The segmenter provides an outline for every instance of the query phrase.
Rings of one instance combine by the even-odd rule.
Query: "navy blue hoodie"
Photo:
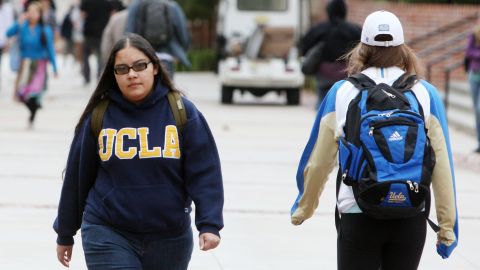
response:
[[[204,117],[189,100],[183,99],[187,112],[188,120],[182,132],[177,132],[173,115],[167,99],[168,89],[159,83],[152,93],[140,104],[134,104],[126,100],[117,89],[110,91],[110,103],[105,113],[99,139],[95,139],[90,128],[91,116],[87,117],[78,133],[74,137],[69,154],[57,217],[54,223],[54,228],[58,235],[57,243],[63,245],[73,245],[73,237],[81,226],[82,218],[90,223],[110,226],[122,230],[135,233],[150,233],[169,236],[175,236],[185,231],[190,225],[191,201],[195,203],[195,224],[200,233],[210,232],[218,235],[223,226],[223,188],[220,161],[213,137]]]

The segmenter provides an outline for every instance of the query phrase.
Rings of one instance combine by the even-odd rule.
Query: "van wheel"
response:
[[[234,89],[231,87],[226,86],[222,85],[221,96],[221,103],[224,104],[232,104],[233,100],[233,93]]]
[[[290,105],[299,105],[300,103],[300,89],[298,88],[293,88],[291,89],[287,89],[286,93],[287,95],[287,104]]]

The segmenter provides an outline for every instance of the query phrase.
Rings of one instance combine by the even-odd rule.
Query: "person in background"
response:
[[[187,120],[180,130],[168,100],[171,92],[178,92],[161,64],[152,46],[141,36],[130,33],[115,44],[111,51],[106,65],[99,82],[77,124],[67,163],[54,229],[57,233],[57,259],[67,268],[71,260],[74,236],[81,226],[82,243],[88,268],[97,270],[110,269],[187,270],[193,248],[193,240],[190,216],[192,200],[195,204],[195,225],[199,232],[199,247],[204,251],[216,248],[221,240],[219,232],[223,227],[223,207],[224,197],[220,161],[213,136],[204,117],[190,101],[182,97]],[[92,131],[92,110],[105,100],[109,100],[98,135]]]
[[[337,81],[346,77],[346,61],[339,59],[354,47],[360,40],[361,28],[359,25],[346,21],[347,11],[347,6],[344,0],[330,0],[327,5],[326,9],[328,16],[328,21],[314,25],[300,40],[300,51],[303,56],[319,42],[325,42],[322,53],[322,58],[316,75],[318,99],[316,106],[317,110],[331,86]]]
[[[50,28],[54,31],[55,37],[58,37],[58,26],[56,18],[56,6],[53,0],[39,0],[42,5],[43,18],[44,24],[50,26]]]
[[[126,23],[128,14],[128,11],[121,2],[117,0],[118,1],[112,1],[112,13],[106,27],[103,32],[101,44],[101,52],[103,66],[107,62],[109,53],[114,44],[124,36]]]
[[[91,71],[89,62],[89,58],[92,53],[97,57],[97,77],[99,77],[101,73],[102,67],[100,51],[101,42],[103,30],[108,22],[111,9],[110,1],[104,0],[82,0],[80,8],[82,12],[84,20],[83,31],[84,38],[83,49],[83,56],[82,72],[85,84],[89,84],[91,79]]]
[[[1,89],[1,80],[2,74],[1,70],[2,62],[2,57],[4,50],[7,46],[8,42],[7,38],[5,34],[8,28],[13,24],[14,20],[14,11],[12,6],[8,1],[4,0],[0,0],[0,91]]]
[[[337,262],[339,270],[372,269],[392,269],[413,270],[418,268],[426,238],[426,218],[425,209],[416,216],[399,219],[375,219],[360,209],[352,188],[343,182],[340,173],[337,180],[339,190],[336,203],[340,218],[337,230]],[[291,223],[298,226],[312,216],[329,175],[335,165],[340,140],[345,140],[347,116],[351,111],[348,106],[359,95],[359,90],[350,81],[340,80],[330,89],[318,112],[312,132],[300,162],[297,173],[297,185],[299,192],[291,210]],[[437,235],[437,253],[443,258],[448,258],[458,243],[458,218],[455,189],[455,178],[446,118],[444,107],[438,91],[434,86],[423,80],[415,79],[408,88],[412,90],[423,112],[428,136],[436,161],[431,177],[436,209],[440,229]],[[422,68],[416,55],[404,42],[403,28],[399,19],[392,13],[385,11],[378,11],[368,15],[363,25],[360,43],[346,55],[349,76],[360,73],[367,76],[377,84],[384,83],[391,86],[403,74],[421,76]],[[392,162],[391,170],[395,170],[397,164]],[[400,143],[405,145],[407,138]],[[427,179],[431,175],[425,172]]]
[[[469,36],[468,43],[465,55],[467,58],[469,63],[468,74],[468,78],[470,86],[471,93],[473,101],[473,106],[475,114],[475,118],[477,135],[477,147],[474,151],[480,155],[480,18],[474,29],[473,33]]]
[[[42,97],[47,87],[47,63],[51,62],[55,76],[57,76],[57,69],[54,45],[53,31],[48,25],[44,25],[42,17],[42,5],[38,2],[31,2],[28,6],[25,14],[20,15],[18,21],[7,30],[7,37],[17,36],[20,46],[21,62],[15,85],[14,99],[22,102],[26,105],[30,112],[29,122],[29,128],[33,127],[34,122],[37,110],[41,107],[42,101]]]
[[[73,4],[71,13],[70,17],[72,24],[72,41],[73,41],[75,60],[83,66],[83,48],[84,38],[83,33],[84,19],[81,12],[80,7],[80,0],[75,0]]]
[[[173,35],[167,45],[163,47],[155,48],[158,56],[171,77],[173,80],[175,69],[175,62],[178,61],[188,68],[190,68],[191,64],[187,56],[187,52],[191,42],[190,34],[187,25],[187,19],[180,5],[176,1],[164,0],[169,3],[169,22],[170,20]],[[141,3],[144,1],[156,1],[154,0],[133,0],[128,9],[128,15],[126,27],[126,32],[136,33],[138,34],[145,30],[140,28],[138,21],[140,17],[139,15]]]

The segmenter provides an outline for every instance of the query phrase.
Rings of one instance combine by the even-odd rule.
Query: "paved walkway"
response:
[[[240,102],[232,106],[219,105],[219,89],[217,79],[212,73],[178,74],[176,80],[178,85],[206,116],[217,142],[222,162],[225,187],[225,228],[222,232],[222,242],[218,249],[208,252],[199,252],[197,242],[189,270],[214,270],[218,269],[245,270],[318,269],[336,269],[336,235],[333,215],[335,192],[333,177],[328,183],[314,217],[297,228],[289,223],[289,209],[297,193],[295,181],[296,168],[315,116],[313,109],[314,97],[306,93],[302,98],[302,106],[290,107],[279,105],[286,100],[273,94],[259,100],[250,96],[235,96],[235,100]],[[13,270],[38,269],[63,269],[56,260],[55,249],[55,235],[51,227],[56,211],[61,185],[61,179],[74,127],[95,85],[83,86],[77,68],[59,59],[60,75],[58,79],[51,78],[49,91],[45,97],[44,108],[38,112],[38,120],[34,130],[27,130],[27,110],[19,104],[13,103],[11,97],[13,76],[4,64],[0,93],[0,239],[0,269]],[[477,231],[480,226],[480,215],[478,209],[480,202],[480,156],[471,153],[475,145],[474,138],[451,129],[451,136],[456,167],[457,190],[460,224],[460,244],[450,259],[444,261],[435,253],[435,234],[430,229],[420,269],[458,269],[465,270],[480,269],[480,235]],[[86,269],[79,239],[77,234],[71,269]]]

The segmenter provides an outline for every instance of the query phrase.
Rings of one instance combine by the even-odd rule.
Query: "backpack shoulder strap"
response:
[[[376,85],[375,81],[374,81],[366,75],[362,73],[359,73],[352,75],[345,79],[348,81],[352,83],[357,89],[361,90],[371,88],[375,86],[377,86]]]
[[[185,107],[180,92],[174,91],[169,91],[167,95],[169,103],[170,106],[178,129],[181,134],[187,121],[187,115]]]
[[[102,100],[93,108],[91,120],[91,128],[92,134],[96,137],[94,138],[98,138],[99,135],[101,130],[103,121],[103,117],[107,108],[109,104],[109,99],[107,98]]]
[[[408,75],[405,73],[399,77],[392,85],[393,88],[400,90],[407,90],[411,89],[416,82],[417,80],[417,76],[415,75]]]

